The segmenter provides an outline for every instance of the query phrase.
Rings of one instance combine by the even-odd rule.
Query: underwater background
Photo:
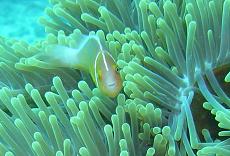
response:
[[[45,36],[44,28],[40,25],[39,25],[37,21],[40,16],[44,15],[44,11],[45,7],[49,4],[47,0],[24,0],[20,1],[16,0],[1,0],[0,5],[1,3],[0,22],[0,26],[1,28],[0,35],[12,38],[24,40],[30,42],[34,41],[35,39],[39,39]]]
[[[48,0],[0,0],[0,156],[71,156],[75,155],[88,156],[154,156],[230,156],[230,150],[230,28],[230,0]],[[108,51],[115,61],[118,71],[122,78],[122,89],[115,98],[107,96],[94,81],[89,72],[80,67],[74,68],[70,65],[59,62],[53,58],[65,58],[68,51],[60,51],[45,55],[48,49],[54,45],[71,48],[83,47],[85,55],[81,55],[81,59],[90,64],[93,60],[89,52],[96,53],[98,45]],[[92,36],[97,38],[99,42],[87,41],[90,46],[82,42],[83,38]]]

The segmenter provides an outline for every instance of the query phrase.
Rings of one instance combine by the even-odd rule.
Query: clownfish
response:
[[[100,90],[104,94],[108,96],[113,98],[118,95],[122,88],[122,79],[116,62],[110,53],[103,49],[102,45],[101,45],[99,40],[96,35],[90,35],[88,36],[82,35],[81,39],[76,42],[76,48],[71,48],[66,46],[60,45],[51,45],[47,46],[45,52],[37,54],[37,56],[34,56],[36,59],[52,64],[57,67],[67,67],[89,72],[95,84]]]

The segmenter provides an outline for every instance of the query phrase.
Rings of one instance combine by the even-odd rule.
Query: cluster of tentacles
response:
[[[230,155],[230,110],[230,85],[230,0],[162,0],[156,1],[144,0],[50,0],[52,6],[45,9],[47,17],[40,17],[39,22],[44,25],[47,35],[46,39],[33,44],[4,38],[0,38],[0,84],[1,88],[0,93],[0,155],[15,156],[35,155],[42,156],[69,156],[74,155],[91,156],[95,155],[126,156],[154,155],[183,156],[189,155],[210,156],[214,155],[223,156]],[[117,61],[124,82],[122,92],[114,99],[105,96],[94,85],[88,73],[78,70],[66,68],[59,68],[32,57],[44,51],[49,44],[58,44],[72,47],[80,34],[97,34],[103,46]]]

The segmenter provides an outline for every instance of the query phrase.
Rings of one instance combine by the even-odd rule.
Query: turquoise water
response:
[[[37,21],[40,16],[44,15],[44,9],[48,4],[48,0],[0,0],[0,36],[3,36],[12,38],[17,39],[21,39],[29,42],[33,42],[41,38],[45,35],[44,29]]]

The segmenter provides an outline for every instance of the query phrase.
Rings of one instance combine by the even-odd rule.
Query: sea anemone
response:
[[[224,156],[230,155],[229,145],[230,127],[230,114],[229,110],[230,102],[229,94],[230,68],[230,0],[161,0],[157,1],[143,0],[76,0],[49,0],[53,7],[47,7],[45,11],[47,16],[39,18],[39,22],[44,25],[47,35],[45,39],[32,44],[4,38],[0,38],[1,79],[0,102],[0,155],[40,155],[53,155],[62,156],[79,155],[86,156],[99,155],[122,156],[157,155],[183,156],[188,155],[209,156],[213,155]],[[102,45],[115,59],[119,67],[123,81],[123,89],[119,95],[113,99],[106,96],[94,85],[88,73],[68,68],[61,68],[33,57],[38,54],[44,52],[47,46],[55,44],[73,47],[81,34],[98,36]]]

